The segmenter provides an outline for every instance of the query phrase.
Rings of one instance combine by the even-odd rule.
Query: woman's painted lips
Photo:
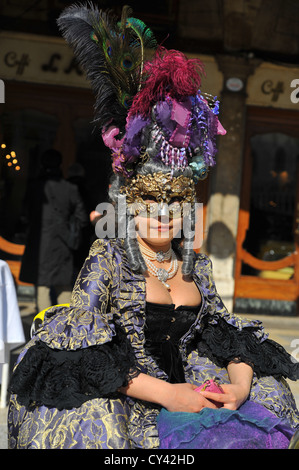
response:
[[[168,224],[166,225],[161,225],[157,226],[157,230],[160,232],[166,232],[172,229],[171,228]]]

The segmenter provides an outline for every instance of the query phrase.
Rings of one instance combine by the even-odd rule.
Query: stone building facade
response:
[[[151,26],[158,38],[165,46],[180,49],[188,55],[200,57],[205,64],[206,74],[202,81],[202,89],[219,97],[221,104],[220,119],[228,134],[218,140],[217,166],[211,172],[203,187],[198,192],[204,203],[204,240],[201,249],[211,255],[217,287],[229,309],[249,313],[269,313],[277,315],[298,315],[299,279],[299,142],[298,138],[299,118],[299,6],[297,1],[265,0],[190,0],[186,2],[174,0],[155,2],[141,7],[138,2],[131,2],[135,15]],[[34,172],[40,152],[47,146],[53,146],[63,152],[65,175],[73,162],[82,164],[89,180],[91,209],[105,197],[109,170],[109,156],[98,135],[91,130],[93,98],[84,76],[73,60],[72,52],[58,35],[53,22],[67,2],[42,0],[43,9],[28,9],[23,22],[16,25],[11,19],[19,12],[11,10],[10,1],[1,2],[0,13],[7,25],[0,33],[0,76],[5,103],[0,104],[0,136],[21,159],[21,171],[13,173],[13,168],[8,168],[3,149],[0,162],[1,178],[9,189],[2,212],[8,221],[8,225],[0,227],[1,235],[16,243],[23,242],[18,229],[22,202],[28,181]],[[103,2],[98,5],[120,8],[123,2]]]

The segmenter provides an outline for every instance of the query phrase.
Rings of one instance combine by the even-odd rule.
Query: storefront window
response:
[[[295,251],[295,220],[296,190],[298,182],[299,139],[280,133],[267,133],[251,137],[252,168],[250,211],[250,223],[243,246],[252,256],[264,261],[276,261],[289,255]],[[291,279],[295,269],[291,266],[274,271],[268,270],[259,271],[243,263],[242,274],[254,275],[268,279]]]
[[[33,178],[37,176],[40,168],[39,160],[42,153],[53,146],[59,124],[57,117],[38,110],[22,108],[16,111],[6,112],[0,117],[1,121],[1,132],[3,141],[6,145],[5,149],[1,149],[0,172],[1,190],[0,213],[0,235],[7,239],[16,243],[24,243],[24,227],[22,221],[23,200],[28,186]],[[15,165],[8,166],[10,162],[5,156],[14,151],[19,168],[16,172]]]

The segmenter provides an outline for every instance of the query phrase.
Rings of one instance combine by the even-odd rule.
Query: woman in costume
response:
[[[281,346],[269,339],[259,321],[242,319],[228,313],[215,288],[210,260],[203,254],[194,255],[193,246],[195,219],[195,185],[215,162],[217,133],[225,133],[218,120],[218,101],[200,92],[201,63],[178,52],[157,48],[151,61],[144,61],[145,49],[156,47],[152,34],[142,22],[130,16],[126,7],[119,22],[90,6],[71,6],[60,17],[59,24],[67,41],[72,45],[91,82],[96,95],[96,122],[101,129],[104,141],[112,150],[114,177],[109,193],[117,211],[125,197],[126,211],[117,214],[119,238],[98,239],[93,245],[75,284],[70,305],[53,307],[46,312],[45,320],[20,355],[11,380],[8,424],[10,448],[99,448],[106,449],[147,448],[286,448],[299,425],[299,413],[285,378],[296,380],[299,376],[299,366]],[[188,229],[182,230],[185,221],[189,221]]]

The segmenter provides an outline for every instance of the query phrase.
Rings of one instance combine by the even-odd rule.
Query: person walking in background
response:
[[[55,303],[69,303],[73,280],[74,251],[79,247],[82,228],[87,224],[87,216],[82,199],[76,186],[63,178],[61,170],[62,156],[57,150],[49,149],[41,156],[41,173],[36,182],[30,187],[26,197],[26,203],[28,222],[28,229],[25,252],[23,256],[20,277],[23,282],[28,282],[36,285],[37,291],[37,308],[39,312]]]
[[[74,162],[68,167],[67,173],[66,180],[76,186],[83,203],[85,212],[86,212],[88,218],[88,222],[82,229],[81,233],[81,237],[79,241],[78,246],[73,253],[74,257],[74,261],[73,282],[74,283],[85,260],[88,255],[90,247],[92,243],[95,239],[95,230],[93,225],[88,215],[90,212],[93,206],[91,198],[87,189],[86,178],[86,173],[84,167],[78,162]]]

